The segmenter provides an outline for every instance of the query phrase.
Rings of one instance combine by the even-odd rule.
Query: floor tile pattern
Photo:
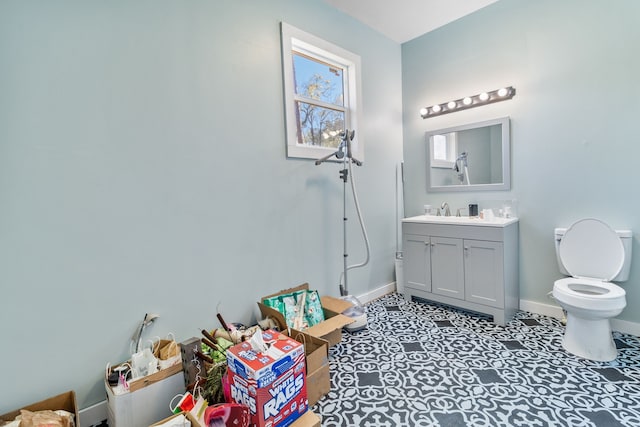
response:
[[[460,427],[473,426],[547,426],[605,427],[640,426],[640,338],[613,332],[619,355],[614,362],[592,362],[569,354],[560,345],[565,327],[556,319],[521,311],[504,327],[493,324],[489,317],[423,301],[407,301],[399,294],[390,294],[366,305],[369,327],[362,332],[344,334],[342,342],[330,350],[331,392],[312,408],[322,419],[322,427],[341,426],[411,427],[424,426]]]

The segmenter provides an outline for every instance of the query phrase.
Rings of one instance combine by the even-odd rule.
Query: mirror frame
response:
[[[427,192],[448,192],[477,191],[491,191],[510,190],[511,176],[510,151],[510,117],[503,117],[495,119],[426,132],[426,141],[427,171],[426,175],[427,187]],[[454,185],[431,186],[431,171],[432,167],[431,162],[431,157],[430,140],[430,136],[497,125],[501,125],[502,149],[502,172],[503,182],[490,184]]]

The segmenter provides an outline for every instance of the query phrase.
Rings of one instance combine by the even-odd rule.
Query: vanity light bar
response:
[[[513,85],[489,92],[484,92],[480,94],[451,101],[445,103],[437,104],[429,107],[425,107],[420,110],[420,115],[424,119],[454,112],[511,99],[515,96],[516,91]]]

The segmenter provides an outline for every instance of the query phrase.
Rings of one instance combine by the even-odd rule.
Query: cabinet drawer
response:
[[[495,241],[500,242],[504,240],[504,231],[506,227],[475,226],[463,225],[435,224],[416,223],[402,223],[403,233],[408,234],[457,238],[463,238],[480,240]]]

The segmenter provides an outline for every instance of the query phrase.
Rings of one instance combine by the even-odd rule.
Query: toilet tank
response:
[[[632,255],[632,247],[633,235],[630,230],[615,230],[617,235],[619,236],[622,242],[624,250],[624,261],[621,270],[616,277],[611,280],[617,282],[622,282],[627,281],[629,277]],[[567,229],[568,228],[554,228],[555,245],[556,257],[559,269],[562,274],[566,276],[570,275],[564,266],[560,258],[559,251],[559,244]]]

